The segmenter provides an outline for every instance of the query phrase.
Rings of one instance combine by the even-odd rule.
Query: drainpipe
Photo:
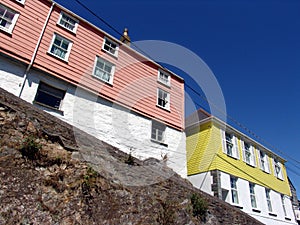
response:
[[[41,32],[37,43],[34,51],[30,62],[24,74],[24,78],[22,83],[20,83],[21,89],[19,95],[19,97],[21,97],[27,78],[29,71],[31,68],[33,64],[37,54],[38,50],[39,47],[43,36],[45,31],[52,12],[55,5],[55,1],[54,3],[53,1],[51,7],[49,11],[46,19]]]

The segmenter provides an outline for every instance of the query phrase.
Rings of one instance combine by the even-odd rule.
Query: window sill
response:
[[[153,139],[149,139],[152,140],[150,141],[160,145],[167,147],[168,147],[168,144],[161,142]]]
[[[76,30],[78,29],[73,30],[75,31],[69,29],[58,23],[56,25],[62,28],[67,31],[76,36]]]
[[[14,1],[23,6],[24,6],[25,2],[26,1],[18,1],[16,0]]]
[[[64,112],[58,109],[47,105],[36,101],[33,101],[34,106],[35,105],[38,105],[46,109],[50,109],[50,110],[59,114],[63,116],[64,114]]]
[[[0,26],[0,31],[2,31],[6,34],[10,36],[12,36],[12,30],[8,30],[1,27]]]
[[[116,54],[114,54],[102,48],[101,49],[101,50],[111,56],[116,59],[118,59],[118,54],[118,50],[116,49],[117,54],[116,52]]]
[[[164,110],[170,112],[170,109],[166,108],[163,107],[157,104],[156,106],[159,108],[163,109]]]
[[[158,83],[165,86],[165,87],[170,88],[171,88],[171,85],[169,84],[167,84],[160,80],[157,80]]]
[[[287,217],[285,217],[285,220],[291,221],[291,218]]]
[[[58,59],[67,64],[68,64],[68,58],[66,59],[64,59],[54,54],[49,51],[46,53],[49,54],[49,55],[54,57]]]
[[[111,81],[111,83],[104,80],[98,77],[93,74],[92,73],[92,77],[100,81],[101,82],[110,86],[113,87],[113,83]]]
[[[254,208],[252,208],[253,213],[254,212],[261,213],[261,210]]]
[[[237,207],[235,208],[243,209],[243,206],[236,204],[232,203],[232,206]]]
[[[236,157],[231,155],[228,155],[226,152],[225,154],[229,157],[233,159],[238,160],[240,160]]]
[[[277,217],[277,214],[270,212],[269,211],[269,215],[272,216]]]

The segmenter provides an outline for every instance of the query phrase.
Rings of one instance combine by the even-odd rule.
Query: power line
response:
[[[209,106],[211,106],[222,114],[230,120],[234,122],[237,126],[244,130],[258,140],[264,144],[270,147],[286,157],[290,159],[300,165],[300,161],[297,160],[282,151],[273,145],[266,141],[251,130],[226,113],[213,103],[211,102],[204,96],[189,85],[189,84],[185,83],[186,87],[187,87],[209,104]],[[89,8],[81,2],[78,0],[76,0],[77,3],[98,19],[111,29],[119,35],[122,36],[124,35],[121,33],[109,23],[95,13]],[[150,59],[155,62],[163,68],[165,68],[165,67],[154,60],[145,52],[133,43],[131,43],[134,47]],[[198,105],[199,107],[203,108],[207,111],[204,107],[194,101],[194,103]]]

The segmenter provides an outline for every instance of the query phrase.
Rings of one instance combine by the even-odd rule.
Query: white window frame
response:
[[[24,5],[25,4],[25,0],[14,0],[18,2],[19,2],[19,3]]]
[[[98,56],[96,56],[96,57],[93,70],[93,77],[94,77],[104,82],[112,85],[113,83],[114,76],[115,70],[115,65],[110,62],[109,61]],[[97,66],[97,63],[99,62],[103,63],[103,67],[108,66],[111,68],[111,71],[109,72],[105,70],[104,69]],[[97,75],[96,72],[97,68],[103,73],[102,75]],[[103,78],[104,74],[105,74],[105,76],[109,75],[109,80]]]
[[[65,61],[68,62],[69,57],[71,50],[73,42],[67,39],[62,36],[55,33],[54,33],[51,43],[49,47],[48,52],[49,54],[53,55],[53,56]],[[51,51],[54,44],[54,42],[56,38],[61,39],[63,41],[69,42],[68,43],[68,47],[66,51],[65,57],[64,58],[52,52]],[[60,48],[59,46],[58,48]]]
[[[254,183],[250,183],[249,181],[249,191],[250,197],[251,207],[255,209],[257,209],[257,203],[255,193],[255,185]]]
[[[160,69],[158,69],[158,78],[157,78],[159,82],[169,87],[171,86],[171,75],[168,73]]]
[[[236,159],[238,159],[240,158],[239,153],[238,144],[238,140],[236,136],[232,133],[221,129],[222,141],[223,152],[227,155]],[[228,150],[231,150],[227,148],[228,145],[232,145],[231,151]],[[228,138],[226,138],[226,134],[231,137],[230,139]]]
[[[72,32],[72,33],[76,33],[78,27],[79,21],[80,20],[78,20],[66,13],[62,11],[61,11],[58,21],[57,20],[57,25],[58,25]],[[74,28],[75,29],[71,29],[66,26],[62,24],[61,23],[61,22],[63,15],[70,18],[71,19],[75,21]],[[66,23],[68,23],[67,21]]]
[[[271,198],[271,190],[266,188],[265,189],[265,193],[267,205],[267,208],[269,212],[273,212],[273,210]]]
[[[261,170],[262,170],[267,173],[270,173],[269,158],[265,151],[261,150],[262,149],[257,149],[258,159],[259,159],[259,163]]]
[[[157,142],[161,143],[165,143],[165,137],[166,129],[166,125],[153,120],[152,119],[151,132],[151,140]],[[159,138],[160,137],[162,138]]]
[[[256,161],[254,149],[252,144],[246,141],[242,140],[241,142],[242,146],[243,157],[243,161],[250,165],[255,167],[256,165]],[[248,155],[249,157],[246,156]]]
[[[160,88],[158,88],[157,91],[157,106],[167,110],[169,111],[170,109],[170,93]],[[161,102],[165,102],[164,105],[162,104],[161,103]],[[165,98],[162,97],[166,96],[165,97]]]
[[[107,37],[104,37],[103,43],[102,46],[102,50],[115,57],[118,57],[119,46],[120,45],[111,39]],[[114,52],[112,52],[109,50],[105,49],[105,46],[107,46],[109,47],[107,48],[114,49]],[[117,47],[113,48],[109,45],[112,44],[117,45],[115,46]]]
[[[283,180],[283,167],[281,163],[275,158],[273,158],[273,164],[274,174],[278,179]]]
[[[10,34],[11,34],[16,24],[18,18],[20,14],[14,10],[0,3],[0,6],[4,8],[6,13],[8,11],[13,14],[14,14],[14,17],[12,18],[11,23],[9,27],[10,28],[8,28],[1,26],[0,25],[0,30],[2,30]],[[0,18],[0,21],[5,20],[6,22],[7,20],[2,18],[4,17],[2,15]]]
[[[285,201],[285,195],[283,194],[281,194],[281,198],[282,206],[285,218],[286,217],[288,216],[287,213]]]
[[[230,180],[231,196],[231,200],[232,204],[239,205],[238,187],[237,182],[238,184],[238,178],[231,176],[230,175]]]

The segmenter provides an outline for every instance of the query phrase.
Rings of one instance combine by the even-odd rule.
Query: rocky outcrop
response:
[[[0,89],[0,224],[144,224],[261,224],[261,223],[241,211],[218,199],[208,195],[196,189],[186,180],[177,175],[162,162],[151,159],[142,162],[97,139],[42,111],[12,95]],[[195,203],[192,196],[197,196],[201,200]]]

